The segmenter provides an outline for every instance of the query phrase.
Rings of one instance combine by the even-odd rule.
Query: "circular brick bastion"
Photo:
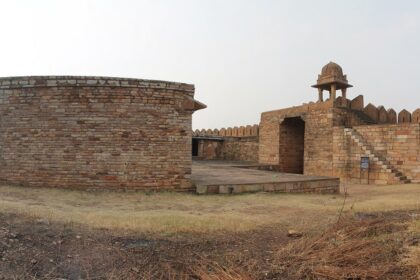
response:
[[[158,81],[119,78],[60,76],[41,76],[39,77],[22,77],[0,78],[0,180],[4,183],[32,186],[87,189],[121,189],[176,190],[181,191],[190,189],[191,161],[191,118],[194,111],[206,106],[194,100],[194,86],[188,84]]]

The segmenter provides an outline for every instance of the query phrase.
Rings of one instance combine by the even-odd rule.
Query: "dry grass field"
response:
[[[233,195],[205,195],[166,193],[141,193],[87,192],[68,190],[0,186],[0,279],[251,279],[417,279],[420,267],[420,184],[387,186],[346,185],[347,195],[286,194],[264,193]],[[302,234],[299,238],[287,237],[290,228]]]
[[[88,192],[69,190],[0,186],[0,211],[24,214],[37,218],[44,218],[54,221],[83,224],[95,228],[99,228],[168,234],[180,232],[197,232],[202,233],[214,231],[243,231],[255,229],[261,226],[277,224],[304,229],[311,226],[318,227],[318,223],[325,225],[335,220],[343,204],[343,195],[286,194],[264,193],[233,195],[214,195],[200,196],[193,194],[167,193],[140,193]],[[420,209],[420,185],[412,184],[410,185],[380,186],[352,185],[347,187],[348,196],[346,200],[344,211],[351,210],[357,212],[373,212],[399,210]]]

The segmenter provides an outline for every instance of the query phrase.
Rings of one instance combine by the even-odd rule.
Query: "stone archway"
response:
[[[291,118],[286,118],[280,123],[279,152],[279,160],[280,170],[284,172],[291,173],[304,174],[304,143],[305,125],[305,121],[300,117],[289,117]]]

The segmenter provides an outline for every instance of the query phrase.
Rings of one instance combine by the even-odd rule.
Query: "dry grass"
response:
[[[401,243],[394,238],[394,234],[401,237],[401,232],[405,230],[405,225],[381,219],[365,220],[359,221],[348,216],[338,224],[321,234],[312,238],[304,238],[295,242],[291,243],[278,253],[278,258],[275,263],[277,273],[286,279],[394,279],[400,273],[401,265],[397,260],[400,253]]]
[[[296,229],[309,231],[323,225],[329,224],[337,218],[337,213],[341,207],[343,200],[343,195],[283,194],[264,193],[227,196],[223,195],[199,196],[192,194],[164,193],[124,193],[102,192],[93,193],[70,190],[31,188],[0,186],[0,212],[22,213],[34,217],[69,223],[79,223],[93,227],[134,231],[140,232],[169,234],[183,232],[246,231],[254,229],[262,225],[278,224],[284,227],[292,227]],[[373,186],[353,185],[348,187],[349,196],[347,200],[345,210],[352,209],[356,211],[382,211],[420,208],[420,185],[415,183],[410,185],[380,186]]]
[[[205,280],[253,280],[254,278],[249,274],[240,269],[238,269],[223,267],[216,263],[205,264],[205,262],[200,265],[197,265],[191,269],[192,273],[191,273],[196,279]]]
[[[102,192],[93,193],[77,191],[0,186],[0,215],[3,219],[0,229],[0,250],[9,261],[0,263],[0,271],[8,268],[8,273],[18,279],[56,279],[76,272],[82,279],[217,279],[222,280],[245,279],[416,279],[416,273],[420,272],[419,247],[416,242],[420,241],[420,184],[389,186],[372,186],[350,185],[342,213],[344,195],[282,194],[255,194],[199,196],[192,194],[164,193],[124,193]],[[288,227],[303,232],[303,237],[295,239],[286,236]],[[11,232],[17,237],[10,242]]]
[[[409,238],[409,242],[406,247],[407,253],[407,254],[403,261],[405,264],[415,266],[417,269],[417,276],[419,280],[420,278],[420,218],[418,214],[413,216],[413,220],[410,224],[409,231],[410,236],[411,234],[411,238]]]

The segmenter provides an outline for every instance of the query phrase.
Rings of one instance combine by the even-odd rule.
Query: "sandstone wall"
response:
[[[333,122],[333,108],[330,102],[322,102],[320,103],[315,103],[279,110],[262,113],[261,118],[259,138],[259,162],[267,164],[279,164],[284,167],[289,165],[287,162],[292,159],[285,158],[283,151],[288,148],[294,141],[285,142],[285,138],[279,136],[283,133],[281,130],[281,124],[288,118],[300,118],[305,122],[304,139],[304,156],[303,173],[310,175],[319,175],[332,176],[332,152]]]
[[[349,127],[360,125],[384,124],[420,123],[420,108],[411,113],[404,109],[397,114],[395,110],[391,108],[387,109],[383,106],[376,106],[370,103],[364,106],[364,99],[363,95],[359,95],[352,100],[343,101],[342,97],[337,98],[334,103],[335,111],[336,115],[334,119],[334,125],[341,125]]]
[[[337,176],[344,180],[366,183],[382,184],[403,183],[420,180],[419,175],[420,162],[419,151],[419,142],[420,108],[411,113],[406,110],[401,110],[398,114],[392,109],[387,109],[381,105],[377,107],[372,104],[364,105],[364,97],[360,95],[352,100],[344,100],[340,97],[333,101],[304,104],[294,107],[261,113],[261,120],[258,130],[258,149],[255,142],[249,143],[241,137],[249,131],[249,126],[208,130],[196,130],[194,135],[223,137],[225,143],[220,145],[220,154],[216,157],[220,159],[247,160],[242,155],[252,156],[254,152],[258,150],[258,163],[274,165],[277,171],[314,175]],[[367,155],[370,157],[370,165],[369,174],[360,172],[360,158]],[[361,141],[366,143],[366,147],[360,147]],[[228,143],[229,138],[235,139]]]
[[[197,129],[193,132],[193,136],[200,137],[198,136],[206,137],[210,137],[214,136],[219,137],[254,137],[259,135],[259,126],[255,124],[256,125],[239,126],[217,129],[200,129],[202,130]]]
[[[149,189],[167,189],[183,190],[190,187],[191,161],[191,114],[195,110],[194,85],[157,81],[95,77],[69,77],[21,77],[0,79],[0,180],[12,183],[33,186],[56,187],[70,187],[87,189],[104,188]]]
[[[386,184],[401,183],[401,181],[396,175],[406,177],[414,182],[420,182],[420,124],[406,123],[398,124],[358,126],[352,128],[360,137],[358,138],[367,145],[358,144],[349,135],[345,135],[344,128],[340,127],[334,128],[334,175],[350,181],[366,183],[369,176],[369,183],[380,184]],[[366,150],[361,146],[368,146],[368,148],[379,160],[372,159],[370,162],[371,166],[368,174],[360,168],[360,158],[367,155]]]
[[[222,146],[220,155],[220,159],[226,160],[241,161],[258,162],[258,137],[229,138],[224,139]]]
[[[385,157],[390,163],[393,166],[404,173],[404,174],[417,181],[420,180],[420,124],[403,123],[398,125],[381,125],[366,127],[367,126],[354,127],[379,155]]]
[[[220,160],[243,161],[258,162],[258,153],[259,145],[258,141],[259,129],[259,125],[246,125],[248,126],[232,127],[217,129],[208,129],[194,130],[193,135],[198,141],[198,158],[205,159],[216,159]]]
[[[197,159],[213,160],[218,159],[222,159],[223,143],[223,141],[207,139],[200,139],[198,142],[198,150]]]

